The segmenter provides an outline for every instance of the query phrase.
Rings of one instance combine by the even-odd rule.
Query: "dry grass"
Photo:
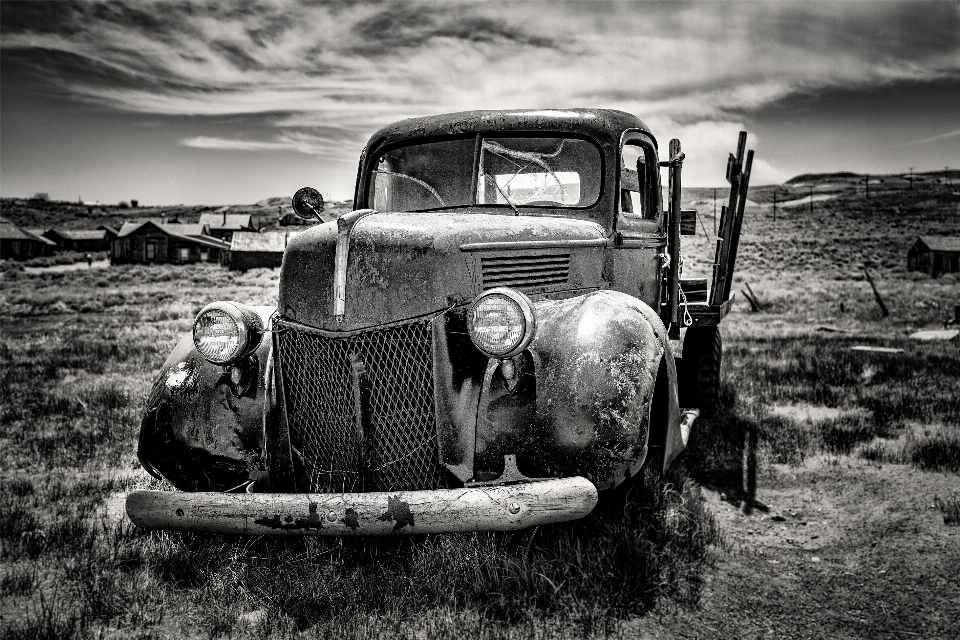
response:
[[[210,536],[137,530],[117,517],[117,497],[134,487],[161,487],[140,469],[133,453],[144,398],[157,368],[204,304],[214,297],[256,304],[275,304],[278,272],[267,270],[236,274],[205,265],[188,268],[126,266],[107,270],[29,275],[13,268],[2,272],[0,364],[0,630],[9,638],[166,637],[468,637],[487,638],[632,637],[631,619],[669,607],[696,607],[716,553],[722,553],[721,532],[701,499],[698,483],[720,488],[735,499],[743,497],[744,449],[753,449],[759,472],[773,464],[798,464],[813,454],[856,455],[942,473],[957,473],[960,456],[960,355],[954,346],[913,343],[904,336],[911,329],[940,320],[955,283],[914,279],[898,268],[877,269],[893,315],[882,320],[854,264],[817,275],[814,263],[795,261],[774,272],[775,252],[747,260],[742,273],[766,305],[764,313],[749,313],[741,302],[725,325],[725,366],[719,415],[696,430],[685,458],[662,483],[647,487],[637,506],[615,519],[595,519],[511,534],[452,535],[398,540],[277,539]],[[829,252],[828,221],[840,213],[818,202],[819,226],[797,224],[774,250]],[[741,255],[748,255],[784,228],[761,225],[752,219]],[[957,497],[935,498],[946,523],[958,522]],[[895,355],[850,351],[855,343],[900,347],[906,352]],[[855,244],[857,229],[874,234],[856,220],[841,223]],[[897,223],[911,229],[923,222],[907,211]],[[881,262],[906,251],[905,245],[886,248]],[[819,324],[845,329],[853,333],[817,332]],[[799,238],[813,228],[824,238]]]
[[[407,636],[450,637],[466,626],[482,637],[548,637],[555,629],[569,629],[584,637],[613,635],[621,621],[667,601],[689,606],[697,603],[719,534],[711,515],[704,510],[697,485],[679,470],[664,483],[648,488],[641,506],[619,517],[516,533],[444,536],[397,540],[260,539],[139,531],[116,517],[116,496],[134,487],[159,486],[140,469],[133,451],[145,396],[157,368],[214,289],[224,297],[258,305],[275,302],[277,272],[264,270],[241,275],[206,266],[189,270],[172,267],[119,267],[108,271],[7,275],[0,309],[18,328],[0,337],[0,460],[4,471],[0,477],[0,595],[8,637],[90,637],[105,633],[153,635],[291,637],[301,633],[355,637]]]

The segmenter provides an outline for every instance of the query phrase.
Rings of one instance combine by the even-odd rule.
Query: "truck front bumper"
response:
[[[181,492],[169,491],[134,491],[127,496],[126,513],[133,523],[143,528],[183,530],[207,533],[257,535],[376,535],[446,533],[491,530],[512,530],[578,519],[587,515],[597,505],[598,493],[592,482],[580,476],[570,478],[541,480],[508,485],[421,491],[326,494]]]

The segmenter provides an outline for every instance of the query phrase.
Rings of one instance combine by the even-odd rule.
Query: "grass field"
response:
[[[936,326],[960,301],[960,289],[952,276],[933,280],[905,272],[905,251],[919,233],[960,231],[960,211],[951,190],[930,185],[916,194],[876,194],[873,204],[850,192],[814,204],[814,214],[797,209],[773,221],[766,204],[747,214],[739,282],[748,281],[765,309],[755,314],[740,300],[724,325],[725,367],[719,416],[699,426],[683,459],[663,480],[646,488],[638,506],[617,517],[507,534],[454,535],[398,540],[279,539],[210,536],[138,530],[121,517],[122,495],[133,488],[161,488],[136,463],[135,444],[143,404],[155,372],[202,306],[214,298],[275,305],[278,271],[225,272],[218,267],[126,267],[30,275],[6,264],[0,287],[0,583],[0,636],[12,638],[160,637],[474,637],[481,638],[763,636],[762,620],[788,620],[773,628],[781,637],[860,635],[894,638],[889,629],[922,630],[925,637],[950,637],[952,602],[960,602],[960,588],[937,577],[960,566],[960,497],[960,351],[955,343],[917,343],[906,336],[913,329]],[[852,496],[881,485],[903,504],[923,503],[938,520],[920,541],[884,495],[870,493],[878,511],[864,518],[863,533],[828,518],[812,549],[841,567],[817,604],[822,615],[811,633],[802,592],[745,606],[718,605],[766,592],[787,575],[786,568],[765,579],[744,551],[749,530],[794,525],[795,512],[771,503],[768,494],[787,505],[801,500],[791,477],[845,483]],[[873,598],[890,606],[848,623],[839,603],[871,588],[855,560],[864,549],[904,556],[903,567],[890,560],[889,586]],[[868,261],[892,314],[882,319],[860,269]],[[690,245],[691,271],[713,250],[702,232]],[[768,552],[780,568],[795,560],[782,546],[770,544]],[[886,521],[890,548],[863,541]],[[912,567],[927,567],[928,586],[905,579]],[[858,345],[902,348],[899,354],[852,351]],[[941,611],[938,618],[908,604],[918,599]],[[941,551],[929,561],[918,555],[930,547]],[[816,574],[801,573],[801,579],[818,586]]]

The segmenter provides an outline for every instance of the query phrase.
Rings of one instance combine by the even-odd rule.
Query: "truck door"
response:
[[[662,258],[668,239],[662,225],[662,202],[657,154],[652,138],[639,132],[626,132],[622,143],[617,181],[617,212],[613,248],[608,250],[607,265],[612,288],[637,297],[655,309],[659,309],[661,288],[660,281]]]

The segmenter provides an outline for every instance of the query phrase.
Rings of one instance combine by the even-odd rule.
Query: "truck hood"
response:
[[[466,303],[485,289],[509,285],[533,295],[600,287],[604,233],[602,226],[589,221],[566,218],[494,215],[468,210],[419,213],[375,213],[357,220],[349,236],[344,314],[339,322],[334,316],[335,253],[338,233],[336,221],[320,225],[292,238],[284,254],[279,291],[278,311],[287,319],[328,331],[350,331],[418,317]]]

